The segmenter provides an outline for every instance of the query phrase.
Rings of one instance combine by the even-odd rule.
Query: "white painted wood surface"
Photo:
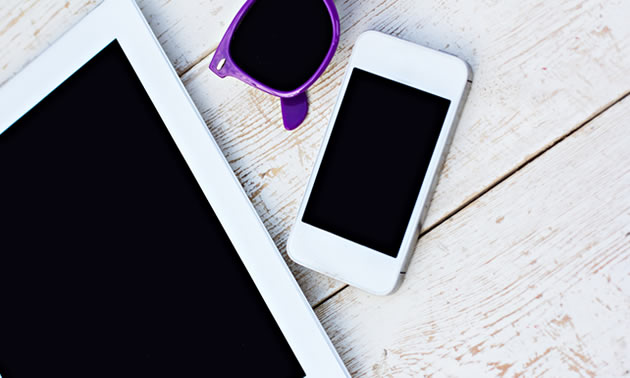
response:
[[[138,4],[169,58],[179,74],[185,72],[216,48],[223,32],[242,4],[237,1],[211,0],[190,0],[182,1],[160,0],[137,0]],[[25,0],[2,0],[0,6],[0,84],[4,82],[40,53],[92,9],[102,2],[102,0],[71,0],[65,1]]]
[[[167,0],[137,0],[144,13],[280,249],[284,251],[285,243],[318,149],[354,41],[361,32],[372,28],[457,55],[472,64],[475,75],[473,87],[423,229],[434,229],[422,239],[401,292],[392,298],[373,298],[346,288],[340,283],[289,263],[311,303],[316,305],[327,329],[353,373],[370,376],[417,375],[430,372],[439,375],[572,375],[622,376],[629,369],[627,344],[630,311],[627,273],[630,269],[627,241],[616,234],[628,220],[628,161],[620,161],[614,173],[606,143],[630,145],[627,101],[614,106],[595,121],[611,130],[604,133],[586,127],[554,146],[557,142],[630,91],[630,1],[563,0],[548,2],[427,0],[336,0],[342,27],[340,47],[328,70],[310,91],[311,109],[304,125],[292,133],[283,131],[278,100],[231,79],[220,80],[207,70],[211,54],[242,1],[218,0],[173,1]],[[102,0],[3,0],[0,4],[0,86]],[[530,197],[531,209],[555,216],[544,221],[525,217],[516,204]],[[613,261],[599,272],[589,267],[603,258]],[[538,258],[513,252],[526,245]],[[589,143],[602,154],[584,153]],[[564,206],[546,201],[556,197]],[[529,190],[545,196],[528,197]],[[617,200],[606,203],[606,193]],[[507,221],[521,219],[522,226]],[[520,233],[524,226],[533,234]],[[393,330],[388,336],[378,329]]]
[[[421,238],[403,287],[390,297],[375,297],[349,287],[317,308],[317,312],[351,372],[356,376],[510,376],[590,376],[617,377],[630,375],[630,192],[630,98],[627,98],[561,142],[445,222]]]
[[[630,24],[623,15],[630,15],[630,1],[501,2],[411,1],[350,0],[337,3],[341,17],[342,35],[339,49],[329,68],[309,93],[312,103],[306,122],[296,132],[288,133],[282,129],[278,100],[233,80],[221,79],[207,73],[208,57],[182,77],[186,86],[279,247],[283,250],[321,141],[354,40],[364,30],[377,29],[450,52],[468,61],[474,69],[474,82],[423,229],[434,226],[605,107],[630,91]],[[311,303],[317,304],[342,287],[340,283],[289,263]],[[367,184],[374,177],[357,184],[357,188]]]

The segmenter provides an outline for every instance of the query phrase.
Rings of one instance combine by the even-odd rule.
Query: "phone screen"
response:
[[[352,73],[302,219],[303,222],[393,257],[397,256],[418,195],[451,102],[446,99],[354,67]]]

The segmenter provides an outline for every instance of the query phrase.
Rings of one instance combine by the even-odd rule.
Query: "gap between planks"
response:
[[[550,144],[534,154],[522,163],[511,170],[484,189],[452,211],[447,214],[421,233],[418,240],[438,227],[455,215],[466,208],[471,204],[479,199],[496,187],[530,164],[535,160],[552,149],[559,144],[602,115],[608,110],[625,99],[630,96],[630,90],[623,95],[607,104],[576,127]],[[319,301],[313,304],[312,308],[316,309],[320,306],[336,296],[349,287],[348,283],[344,285]],[[405,285],[405,281],[403,281],[402,285]]]
[[[201,64],[204,60],[214,53],[218,47],[218,43],[210,49],[208,53],[204,55],[197,59],[193,62],[184,70],[179,74],[178,75],[183,85],[183,77],[190,71],[194,68]],[[195,108],[197,108],[196,105]]]
[[[587,123],[620,100],[616,100],[610,105],[604,106],[602,110],[594,112],[592,116],[572,130],[565,131],[564,136],[560,136],[554,141],[552,141],[538,151],[527,157],[519,164],[514,168],[507,170],[505,174],[498,177],[489,183],[485,188],[481,188],[467,200],[461,204],[454,210],[445,214],[437,220],[437,222],[421,234],[423,235],[434,229],[455,214],[482,196],[516,172],[547,151]],[[202,53],[203,56],[198,58],[189,63],[184,71],[178,75],[180,79],[193,68],[196,67],[214,52],[217,48],[209,49],[210,53]],[[343,290],[346,286],[341,286],[339,289],[320,300],[315,303],[312,307],[317,307]]]
[[[417,3],[411,0],[401,0],[384,12],[381,0],[345,0],[342,7],[344,31],[339,51],[323,78],[309,94],[317,104],[306,121],[307,128],[289,136],[270,126],[279,125],[280,115],[276,100],[260,92],[207,74],[207,63],[185,76],[187,87],[213,133],[283,255],[287,236],[322,137],[322,133],[342,77],[342,67],[350,54],[352,43],[363,30],[374,29],[397,35],[463,57],[475,67],[476,84],[473,88],[435,193],[425,228],[438,221],[540,151],[582,123],[612,100],[624,94],[630,85],[624,72],[629,62],[621,52],[627,48],[623,36],[630,32],[626,25],[608,15],[624,13],[626,5],[618,4],[601,9],[595,2],[586,4],[573,0],[559,8],[555,5],[524,7],[515,15],[509,4],[484,7],[484,18],[497,21],[490,24],[470,15],[480,12],[474,4],[463,8],[457,1]],[[316,304],[343,284],[301,267],[286,259],[311,304]],[[567,25],[567,17],[562,12],[574,15]],[[586,69],[589,77],[580,75]],[[266,172],[276,172],[266,178]]]
[[[461,211],[512,176],[541,156],[597,118],[630,95],[630,90],[616,99],[614,99],[593,114],[584,121],[571,130],[540,150],[505,174],[493,182],[488,186],[454,209],[445,215],[419,235],[418,240],[422,237],[441,225],[453,216]],[[199,58],[182,72],[179,76],[182,81],[185,75],[200,64],[216,51],[218,45],[210,49],[208,53]],[[313,304],[311,308],[316,309],[320,306],[340,293],[348,287],[348,284],[344,284],[337,289]]]

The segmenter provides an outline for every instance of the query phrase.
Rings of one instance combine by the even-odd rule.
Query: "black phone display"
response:
[[[302,219],[306,223],[395,258],[399,250],[450,104],[449,100],[371,73],[354,67]]]

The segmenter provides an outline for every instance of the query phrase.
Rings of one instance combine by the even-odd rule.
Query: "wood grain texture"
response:
[[[311,108],[305,124],[293,133],[282,130],[278,100],[233,80],[216,78],[207,69],[212,52],[242,1],[212,0],[183,1],[139,0],[139,5],[282,252],[322,138],[353,43],[363,30],[379,30],[454,54],[470,62],[475,73],[474,84],[423,229],[432,227],[463,209],[422,238],[400,293],[382,299],[347,288],[316,310],[351,371],[358,376],[476,376],[480,375],[621,376],[630,374],[628,338],[630,331],[630,204],[629,139],[630,100],[624,100],[568,138],[563,138],[630,90],[630,3],[626,1],[563,0],[548,2],[425,0],[336,0],[342,24],[342,42],[332,64],[310,92]],[[98,4],[102,0],[38,1],[3,0],[0,4],[0,84],[7,80]],[[289,263],[311,303],[317,305],[344,286],[340,283]],[[519,171],[522,166],[561,139],[559,143]],[[378,174],[357,185],[358,190],[378,178]]]
[[[211,0],[178,1],[164,0],[136,0],[139,6],[176,70],[181,74],[205,57],[215,49],[225,29],[242,4],[237,1]],[[37,56],[65,32],[99,4],[103,0],[72,0],[66,1],[24,0],[3,0],[0,4],[0,84],[4,83],[26,64]]]
[[[180,75],[188,70],[216,49],[225,30],[242,5],[242,1],[210,0],[187,0],[183,1],[161,0],[136,0],[143,13],[175,68]]]
[[[101,1],[83,0],[72,1],[4,0],[0,4],[0,85],[6,81],[47,48],[60,36],[83,17]]]
[[[424,229],[431,227],[459,209],[585,121],[630,90],[630,25],[624,15],[630,14],[630,3],[625,1],[587,1],[570,0],[549,2],[487,1],[418,1],[345,0],[336,2],[341,17],[342,35],[337,54],[323,76],[310,91],[311,108],[305,123],[295,133],[282,130],[280,109],[278,100],[232,79],[220,79],[207,72],[210,56],[183,76],[183,81],[279,247],[283,250],[326,127],[353,43],[361,32],[371,29],[378,30],[457,55],[472,64],[475,76],[471,92],[433,199]],[[340,283],[289,263],[310,301],[314,305],[344,286]],[[379,177],[376,173],[357,185],[357,190]],[[384,130],[397,125],[383,125]]]
[[[448,216],[541,150],[560,138],[630,88],[630,77],[626,73],[630,65],[630,29],[623,16],[630,11],[628,2],[612,1],[603,4],[593,1],[542,2],[538,3],[429,1],[420,3],[408,0],[390,2],[347,0],[337,2],[342,24],[342,38],[338,52],[330,67],[310,92],[312,107],[306,122],[296,133],[282,131],[278,101],[232,80],[215,78],[207,69],[210,56],[189,68],[215,46],[240,3],[215,0],[182,3],[178,2],[142,0],[139,4],[178,72],[186,72],[183,80],[279,247],[283,249],[321,140],[353,42],[361,31],[376,29],[455,54],[470,62],[475,72],[475,81],[429,213],[425,229]],[[4,53],[0,62],[0,83],[38,54],[97,3],[88,1],[54,2],[37,1],[22,2],[13,0],[1,3],[0,20],[8,20],[0,29],[0,45]],[[316,304],[342,287],[340,283],[289,263],[312,304]]]
[[[403,377],[432,376],[590,376],[617,377],[630,375],[630,185],[630,155],[628,132],[630,125],[630,101],[629,97],[567,138],[422,238],[401,290],[391,297],[374,297],[353,288],[346,289],[318,308],[317,313],[353,376]]]

